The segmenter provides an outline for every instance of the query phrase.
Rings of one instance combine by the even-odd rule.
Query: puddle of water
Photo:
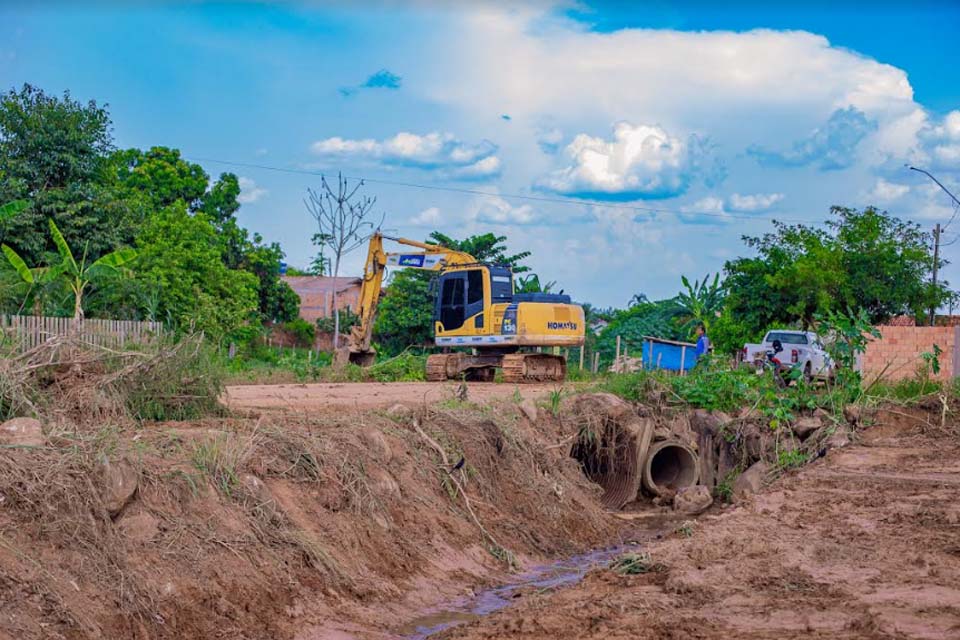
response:
[[[608,565],[612,560],[626,552],[637,549],[639,545],[621,545],[613,547],[596,550],[549,564],[535,567],[521,574],[515,582],[482,591],[473,596],[457,599],[419,617],[398,630],[398,636],[406,640],[424,640],[446,629],[469,622],[507,607],[521,590],[545,590],[574,584],[582,580],[586,573],[595,568]]]

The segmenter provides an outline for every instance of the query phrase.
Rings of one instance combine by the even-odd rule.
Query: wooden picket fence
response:
[[[163,334],[163,325],[158,322],[153,322],[95,319],[84,319],[77,333],[83,341],[105,347],[119,347],[131,343],[145,344],[152,341]],[[3,342],[11,342],[18,350],[26,350],[37,346],[55,336],[67,335],[74,331],[75,322],[73,318],[6,315],[0,314],[0,334]]]

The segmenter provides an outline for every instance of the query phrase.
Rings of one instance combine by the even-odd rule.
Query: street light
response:
[[[941,182],[926,170],[909,165],[904,165],[910,169],[922,173],[926,175],[932,180],[946,193],[947,193],[956,204],[958,206],[960,206],[960,202]]]

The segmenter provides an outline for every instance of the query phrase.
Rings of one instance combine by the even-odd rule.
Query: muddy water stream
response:
[[[519,575],[517,580],[508,584],[484,590],[474,595],[457,599],[440,606],[396,630],[396,637],[408,640],[424,640],[449,628],[469,622],[507,607],[524,593],[545,591],[577,583],[592,569],[605,566],[623,553],[638,549],[639,545],[631,544],[601,549],[532,568]]]

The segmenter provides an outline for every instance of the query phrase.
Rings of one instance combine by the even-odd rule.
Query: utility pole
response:
[[[934,293],[936,290],[938,271],[939,254],[941,231],[941,226],[938,222],[934,229],[934,253],[932,275],[932,281]],[[935,326],[935,320],[936,306],[934,305],[931,309],[930,325]]]
[[[940,241],[941,233],[943,229],[939,223],[934,227],[934,258],[932,274],[932,281],[935,291],[937,282],[939,255]],[[960,208],[960,200],[952,193],[935,177],[926,170],[908,165],[904,165],[909,169],[924,174],[934,182],[943,191],[952,199],[956,207]],[[936,307],[931,308],[931,316],[930,323],[932,327],[935,323],[935,317]],[[953,218],[947,224],[948,227]]]

